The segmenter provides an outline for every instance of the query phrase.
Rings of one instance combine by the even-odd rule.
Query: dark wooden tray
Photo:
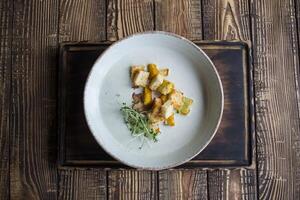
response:
[[[227,167],[250,166],[252,162],[252,149],[254,129],[253,105],[252,86],[251,65],[249,61],[249,49],[247,44],[239,42],[225,42],[196,42],[208,55],[214,63],[221,77],[224,90],[225,100],[224,113],[220,127],[216,135],[206,149],[189,162],[179,167]],[[74,43],[65,43],[61,45],[60,60],[59,99],[59,129],[60,141],[59,156],[61,165],[98,165],[104,167],[127,167],[110,157],[97,143],[91,134],[87,126],[84,115],[82,97],[86,78],[95,60],[110,44],[106,43],[98,44]]]

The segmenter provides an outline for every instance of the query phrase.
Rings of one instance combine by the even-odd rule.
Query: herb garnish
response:
[[[147,117],[144,113],[140,113],[123,103],[123,105],[120,110],[121,110],[122,113],[126,124],[128,128],[133,136],[143,136],[155,142],[157,142],[157,133],[150,127],[148,118]]]

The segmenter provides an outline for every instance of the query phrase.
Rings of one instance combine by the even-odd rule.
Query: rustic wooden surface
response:
[[[298,0],[165,0],[86,0],[0,0],[0,73],[0,100],[1,104],[0,135],[0,199],[7,199],[100,199],[246,199],[300,199],[300,173],[299,68],[300,4]],[[58,43],[66,40],[87,41],[117,40],[132,33],[154,29],[171,31],[195,40],[207,39],[250,40],[252,44],[254,66],[257,138],[257,149],[255,153],[258,165],[250,169],[230,169],[210,170],[205,169],[183,170],[167,170],[160,172],[118,170],[112,171],[93,168],[59,168],[56,162],[58,141],[56,124],[57,112],[57,63]]]
[[[12,42],[11,46],[12,66],[11,87],[10,134],[10,195],[11,199],[55,199],[57,195],[57,179],[56,152],[57,146],[56,142],[57,138],[56,131],[56,66],[57,50],[58,0],[41,1],[23,0],[12,1],[13,5],[13,25]]]
[[[295,6],[294,2],[289,0],[274,1],[271,5],[268,1],[251,1],[252,15],[252,26],[254,61],[257,104],[256,108],[257,124],[257,151],[259,190],[259,197],[262,199],[270,199],[275,196],[281,199],[300,199],[300,132],[299,109],[299,90],[298,86],[299,76],[299,53],[297,37]]]
[[[1,28],[0,37],[0,158],[1,156],[0,165],[0,199],[8,199],[9,195],[10,188],[8,187],[10,179],[9,176],[9,168],[10,156],[9,152],[10,138],[9,132],[10,124],[10,106],[11,82],[10,84],[11,77],[11,73],[12,65],[11,61],[12,23],[12,12],[11,12],[13,5],[10,1],[0,1],[0,30]]]
[[[235,40],[250,41],[250,23],[249,12],[250,12],[247,0],[225,0],[221,1],[217,0],[204,0],[203,3],[203,30],[204,34],[203,35],[205,40]],[[208,173],[209,197],[212,199],[257,199],[256,180],[256,170],[254,165],[254,169],[247,169],[229,170],[225,169],[210,171]],[[255,147],[252,152],[255,154]]]

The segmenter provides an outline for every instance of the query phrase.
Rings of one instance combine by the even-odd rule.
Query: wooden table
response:
[[[299,82],[300,0],[82,0],[0,0],[0,103],[0,199],[167,199],[288,199],[300,199],[300,115]],[[173,32],[184,36],[192,40],[234,40],[251,41],[254,67],[257,145],[255,158],[257,162],[253,169],[214,169],[166,170],[157,172],[134,170],[105,170],[93,167],[78,168],[60,167],[57,163],[57,89],[58,67],[58,44],[64,41],[114,41],[130,34],[148,30],[161,30]]]

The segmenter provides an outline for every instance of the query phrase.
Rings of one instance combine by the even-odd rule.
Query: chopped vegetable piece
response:
[[[193,101],[192,99],[185,97],[183,97],[183,103],[180,109],[179,108],[179,113],[183,115],[187,115],[190,111],[190,106],[192,105]]]
[[[148,113],[148,117],[151,123],[155,123],[163,121],[163,118],[160,113],[162,104],[162,100],[159,98],[155,98],[153,102],[153,104],[152,109],[150,113]]]
[[[166,95],[161,95],[160,97],[163,103],[164,103],[168,100],[168,96]]]
[[[159,98],[155,98],[154,101],[152,108],[152,113],[159,114],[161,107],[163,103],[161,99]]]
[[[157,74],[151,81],[149,87],[151,90],[155,90],[162,84],[164,80],[164,76],[163,76],[159,74]]]
[[[150,123],[150,128],[152,128],[155,132],[157,134],[161,133],[160,132],[159,126],[159,122],[154,122],[156,123]]]
[[[136,86],[146,87],[148,82],[148,78],[150,74],[149,72],[142,71],[138,71],[134,77],[133,83],[135,87]]]
[[[183,93],[177,90],[173,90],[168,96],[168,100],[169,99],[172,101],[173,105],[176,110],[180,109],[181,106],[183,102]]]
[[[169,72],[169,69],[167,68],[163,68],[165,69],[160,69],[159,71],[159,75],[160,74],[164,76],[168,76]]]
[[[175,126],[174,114],[173,114],[168,118],[166,119],[165,123],[170,126]]]
[[[151,104],[152,102],[152,91],[147,87],[144,88],[143,101],[144,105],[147,106]]]
[[[141,93],[139,94],[134,93],[132,94],[133,102],[132,108],[137,111],[140,112],[142,112],[146,110],[146,106],[143,103],[143,95]]]
[[[161,110],[162,115],[164,118],[165,119],[169,118],[174,112],[173,113],[174,107],[173,109],[172,101],[169,100],[167,101],[162,105]]]
[[[166,95],[172,92],[174,88],[174,84],[169,81],[165,80],[164,80],[162,84],[159,86],[157,90],[161,93],[161,94]]]
[[[156,65],[154,64],[148,64],[147,68],[148,68],[149,73],[150,71],[150,77],[151,79],[157,75],[159,74],[159,70],[158,70]]]
[[[140,113],[124,104],[123,105],[121,108],[121,111],[123,115],[124,120],[128,128],[131,132],[132,135],[137,136],[141,136],[141,135],[156,142],[157,140],[156,135],[157,137],[157,134],[150,126],[149,120],[148,120],[147,116],[141,113]]]

